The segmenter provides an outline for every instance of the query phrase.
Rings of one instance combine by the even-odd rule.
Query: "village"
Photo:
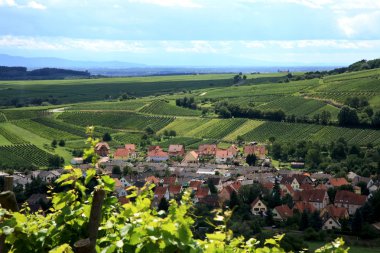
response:
[[[254,186],[260,187],[261,191],[249,204],[249,210],[252,216],[260,217],[267,220],[269,216],[274,226],[286,226],[287,222],[295,216],[301,217],[305,213],[311,214],[318,213],[321,224],[321,229],[338,232],[344,229],[348,222],[352,222],[357,210],[365,205],[367,201],[379,188],[379,182],[368,177],[363,177],[351,172],[344,178],[334,178],[331,174],[321,173],[309,173],[297,168],[304,166],[303,162],[291,164],[297,169],[277,169],[272,166],[267,147],[254,142],[248,144],[241,148],[233,145],[226,149],[219,149],[216,144],[202,144],[195,150],[186,151],[184,145],[169,145],[167,152],[159,146],[148,146],[146,153],[139,153],[134,144],[125,144],[123,148],[119,148],[112,152],[106,142],[99,142],[95,147],[94,152],[100,157],[96,166],[98,173],[109,175],[115,182],[115,195],[123,205],[131,200],[126,196],[131,194],[131,186],[142,188],[147,185],[154,184],[154,197],[151,207],[159,209],[168,205],[171,199],[179,201],[184,191],[188,190],[192,192],[192,199],[194,204],[207,206],[210,210],[217,208],[231,208],[232,203],[242,189]],[[21,187],[31,183],[35,178],[39,178],[42,182],[51,183],[63,173],[63,168],[45,171],[34,171],[27,175],[19,173],[14,174],[14,187]],[[33,212],[39,210],[50,203],[45,193],[34,193],[26,201]],[[74,167],[81,168],[83,173],[94,165],[83,163],[83,158],[74,158],[71,162]],[[379,229],[379,224],[372,224],[374,229]]]

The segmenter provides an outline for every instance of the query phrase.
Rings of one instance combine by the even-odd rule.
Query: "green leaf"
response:
[[[87,185],[96,174],[96,170],[94,169],[90,169],[86,171],[85,185]]]
[[[102,175],[101,179],[104,184],[104,190],[111,192],[114,190],[115,181],[110,177],[107,175],[103,176]]]

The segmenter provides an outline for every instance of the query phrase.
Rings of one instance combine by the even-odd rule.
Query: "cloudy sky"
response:
[[[280,65],[289,66],[312,65],[345,65],[361,59],[371,59],[380,57],[380,0],[106,0],[0,0],[0,53],[22,56],[47,56],[78,60],[108,61],[112,60],[141,63],[152,65],[229,66],[267,66]]]

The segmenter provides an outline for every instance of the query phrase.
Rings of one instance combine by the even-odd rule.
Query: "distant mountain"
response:
[[[146,67],[146,65],[142,64],[125,62],[115,61],[100,62],[86,61],[76,61],[59,58],[49,57],[27,57],[13,56],[5,54],[0,54],[0,66],[21,66],[29,68],[27,69],[46,68],[59,68],[80,69],[105,68],[113,68],[117,69],[124,68],[133,68]]]

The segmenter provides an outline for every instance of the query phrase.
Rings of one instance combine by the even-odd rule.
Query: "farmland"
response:
[[[235,142],[239,135],[246,141],[267,142],[270,137],[282,142],[290,142],[302,140],[311,140],[326,144],[343,137],[350,143],[365,145],[371,143],[376,145],[380,144],[380,135],[377,129],[344,128],[333,125],[323,125],[236,118],[222,119],[213,111],[216,104],[221,101],[263,111],[282,109],[287,116],[310,117],[328,110],[331,114],[331,123],[335,122],[340,109],[339,104],[331,103],[327,100],[342,102],[347,97],[355,94],[367,97],[375,111],[380,109],[380,100],[378,94],[378,70],[372,70],[326,77],[322,80],[314,79],[310,80],[269,83],[270,77],[282,77],[278,74],[248,75],[247,80],[238,85],[232,85],[232,74],[213,75],[150,77],[94,79],[39,81],[22,81],[0,82],[0,86],[7,86],[2,91],[14,92],[22,88],[37,95],[50,94],[60,97],[60,101],[68,104],[6,109],[0,109],[0,146],[11,146],[31,144],[50,154],[60,154],[68,162],[71,156],[71,150],[85,148],[86,126],[95,126],[95,136],[101,138],[104,133],[110,133],[113,139],[110,143],[112,150],[125,143],[140,144],[146,128],[151,127],[159,137],[166,131],[175,131],[177,137],[155,139],[153,143],[166,147],[171,143],[181,143],[191,148],[196,148],[201,143],[209,143],[222,142],[226,145]],[[198,110],[176,106],[175,99],[186,97],[194,97]],[[66,146],[53,149],[50,145],[53,139],[66,140]],[[138,98],[120,101],[119,96],[125,92]],[[51,108],[60,108],[52,111]]]
[[[52,155],[33,145],[29,144],[21,144],[23,145],[0,146],[0,166],[6,166],[4,165],[12,166],[16,166],[18,165],[26,167],[31,166],[48,166],[48,158],[52,156]]]

